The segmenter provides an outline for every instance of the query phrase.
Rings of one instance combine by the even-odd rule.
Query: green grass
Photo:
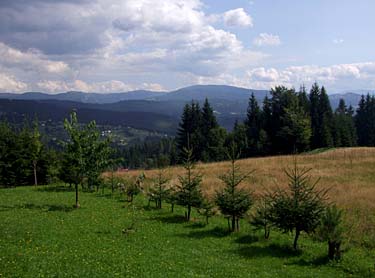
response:
[[[214,217],[207,226],[203,225],[203,219],[194,214],[192,223],[185,223],[182,218],[184,210],[178,207],[173,214],[169,212],[169,205],[165,205],[161,211],[146,207],[146,201],[141,197],[137,197],[133,206],[124,203],[116,196],[102,196],[96,193],[80,193],[81,209],[73,209],[74,192],[58,187],[43,187],[38,189],[31,187],[13,189],[0,189],[0,277],[273,277],[375,277],[374,264],[374,251],[352,248],[344,254],[344,259],[337,263],[328,263],[325,258],[327,245],[316,242],[304,235],[300,241],[301,251],[296,253],[289,249],[293,236],[272,231],[269,241],[262,239],[261,233],[254,233],[249,225],[244,220],[241,224],[241,233],[228,234],[226,221],[220,217]],[[123,233],[122,231],[130,226],[135,221],[134,231]]]

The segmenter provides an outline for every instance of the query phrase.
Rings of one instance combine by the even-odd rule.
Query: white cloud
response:
[[[69,86],[63,81],[53,80],[44,80],[36,83],[36,87],[40,90],[46,92],[52,93],[65,92],[70,90]]]
[[[262,33],[252,41],[257,46],[276,46],[281,44],[281,41],[278,35],[275,35],[266,33]]]
[[[93,92],[100,93],[123,92],[131,91],[140,89],[156,91],[165,91],[162,85],[155,83],[144,83],[139,86],[132,84],[125,84],[123,81],[113,80],[101,82],[95,82],[89,83],[78,79],[71,82],[68,82],[56,80],[44,80],[37,83],[36,86],[37,90],[47,91],[51,93],[57,93],[69,91]],[[1,82],[1,75],[0,80]]]
[[[138,88],[147,84],[172,83],[171,87],[178,86],[177,78],[183,76],[205,76],[213,77],[250,67],[254,67],[267,55],[247,49],[234,33],[215,27],[216,20],[224,20],[227,26],[252,26],[252,19],[242,8],[228,11],[219,15],[204,13],[201,0],[163,0],[156,2],[152,0],[105,0],[55,1],[39,0],[32,5],[18,0],[3,8],[0,6],[0,23],[10,28],[0,28],[0,55],[0,68],[6,68],[8,73],[18,77],[28,83],[30,87],[53,92],[75,88],[90,91],[107,91],[125,88],[130,84]],[[126,85],[113,84],[112,80],[117,80]]]
[[[344,43],[344,39],[340,38],[336,38],[335,40],[334,38],[332,42],[335,44],[340,44]]]
[[[329,66],[316,66],[312,65],[298,66],[293,66],[278,70],[274,68],[266,69],[262,67],[253,69],[247,71],[248,85],[253,88],[263,88],[268,89],[277,85],[281,85],[298,87],[302,84],[310,85],[316,81],[334,90],[338,90],[352,88],[354,83],[361,88],[368,88],[370,84],[373,84],[375,79],[375,62],[368,62],[366,63],[340,64]]]
[[[58,74],[62,74],[67,72],[70,70],[69,65],[62,61],[54,61],[50,60],[38,50],[32,49],[25,52],[15,49],[1,42],[0,43],[0,65],[4,67],[10,68],[15,67],[21,68],[26,71],[37,71],[45,73]]]
[[[23,82],[18,80],[13,76],[3,73],[0,72],[0,90],[3,92],[22,92],[26,90],[27,90],[27,84]]]
[[[156,5],[155,1],[149,0],[128,0],[112,6],[114,8],[113,13],[117,18],[113,20],[114,27],[129,32],[142,29],[156,32],[177,33],[188,33],[202,25],[204,21],[204,14],[199,9],[201,5],[200,1],[192,0],[183,1],[181,0],[169,0],[159,1]]]
[[[253,21],[250,15],[247,14],[243,8],[239,8],[237,9],[229,10],[223,14],[224,23],[228,26],[252,27],[253,25]]]

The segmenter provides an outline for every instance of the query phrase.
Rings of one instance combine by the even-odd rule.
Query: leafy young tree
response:
[[[110,162],[111,148],[109,147],[110,139],[101,140],[99,131],[96,126],[95,122],[91,122],[83,128],[84,138],[84,146],[83,150],[84,160],[84,170],[87,181],[88,187],[91,191],[95,186],[98,190],[102,181],[100,177],[103,171],[105,171],[110,166]]]
[[[186,207],[186,211],[185,216],[187,221],[190,221],[191,213],[191,209],[194,207],[198,207],[201,205],[203,197],[200,189],[200,185],[203,177],[199,174],[194,174],[193,171],[195,167],[195,164],[193,160],[193,149],[189,147],[183,149],[185,159],[184,160],[183,166],[185,170],[185,175],[179,177],[179,182],[180,184],[176,186],[176,195],[177,203],[182,206]]]
[[[289,183],[288,190],[286,190],[279,188],[273,193],[272,202],[270,210],[270,215],[272,223],[277,227],[285,232],[295,232],[293,247],[297,249],[298,240],[301,233],[302,232],[310,233],[315,231],[320,222],[320,219],[325,209],[324,202],[327,190],[317,190],[316,187],[318,180],[314,183],[311,182],[311,178],[308,174],[311,169],[304,168],[298,169],[296,160],[294,163],[294,168],[285,170],[285,173],[289,179]]]
[[[239,185],[255,171],[244,174],[240,172],[240,168],[236,164],[236,160],[239,156],[236,153],[234,143],[232,145],[231,153],[228,153],[228,157],[231,162],[231,166],[229,171],[225,174],[219,177],[223,182],[226,186],[221,190],[216,192],[215,202],[224,216],[230,217],[231,221],[231,231],[239,231],[239,219],[242,218],[249,209],[253,202],[251,194],[242,189],[238,188]]]
[[[70,141],[65,145],[64,164],[69,167],[66,169],[62,169],[62,171],[68,171],[68,174],[66,176],[66,181],[73,183],[75,186],[75,207],[78,208],[80,207],[79,203],[79,199],[78,186],[83,182],[85,166],[84,157],[84,135],[79,126],[77,116],[74,111],[70,116],[70,120],[65,119],[64,123],[64,127],[67,131],[70,137]]]
[[[99,185],[101,173],[109,166],[109,156],[111,152],[109,145],[109,140],[100,140],[100,135],[97,129],[94,120],[82,128],[78,123],[77,116],[74,111],[70,116],[70,120],[65,119],[64,126],[68,133],[70,138],[69,142],[66,145],[66,152],[64,158],[64,163],[68,166],[67,169],[63,169],[63,171],[68,171],[66,178],[67,180],[75,185],[76,193],[76,207],[79,208],[78,191],[78,185],[83,183],[84,179],[86,179],[89,187],[91,189],[95,186]]]
[[[38,185],[37,172],[38,161],[39,161],[42,151],[43,146],[40,140],[41,135],[40,134],[38,128],[38,123],[36,119],[33,124],[34,125],[32,134],[31,135],[30,149],[32,160],[34,179],[34,185],[36,186]]]

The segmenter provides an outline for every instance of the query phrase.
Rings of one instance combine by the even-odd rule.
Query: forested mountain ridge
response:
[[[217,102],[225,100],[238,105],[241,111],[241,104],[245,100],[247,101],[252,93],[260,103],[269,92],[269,90],[257,90],[224,85],[195,85],[182,88],[169,92],[165,91],[161,92],[156,91],[140,90],[125,92],[101,94],[97,93],[89,93],[74,91],[56,94],[50,94],[39,92],[27,92],[22,94],[4,93],[0,93],[0,99],[40,100],[52,100],[71,101],[96,104],[111,104],[126,101],[138,101],[142,100],[146,101],[169,102],[167,101],[178,102],[185,102],[193,100],[203,101],[207,97],[212,104],[214,99]],[[348,105],[356,106],[362,94],[374,94],[373,90],[353,90],[346,93],[329,94],[332,107],[337,107],[339,99],[343,98]]]

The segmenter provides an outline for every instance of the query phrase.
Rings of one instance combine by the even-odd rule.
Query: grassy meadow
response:
[[[133,204],[126,203],[119,193],[112,194],[108,188],[103,193],[80,193],[81,209],[73,209],[75,194],[73,190],[63,185],[55,185],[35,187],[20,187],[0,190],[0,277],[274,277],[375,277],[375,249],[373,245],[375,230],[375,149],[368,148],[342,149],[313,154],[300,155],[297,159],[299,165],[313,168],[311,175],[315,178],[320,177],[319,187],[330,187],[330,199],[346,210],[347,241],[344,245],[345,251],[341,262],[326,262],[327,246],[304,234],[299,241],[300,249],[297,253],[291,249],[292,236],[272,230],[269,240],[262,239],[262,232],[255,232],[246,219],[241,220],[241,232],[228,234],[226,220],[219,216],[212,217],[208,225],[203,224],[205,220],[194,211],[192,222],[186,223],[183,218],[184,209],[177,206],[174,213],[170,213],[170,206],[164,203],[161,211],[148,206],[144,196],[137,196]],[[239,164],[244,171],[256,169],[254,176],[244,185],[258,195],[267,188],[285,185],[287,181],[281,169],[293,164],[293,156],[276,157],[240,160]],[[221,185],[217,176],[227,170],[228,162],[197,165],[197,170],[203,174],[203,190],[210,197]],[[169,168],[166,172],[177,183],[177,175],[182,173],[182,168]],[[155,177],[157,170],[144,171],[147,178]],[[122,175],[138,175],[140,171],[131,171]]]
[[[272,190],[278,186],[283,187],[287,186],[288,180],[283,170],[293,166],[295,158],[299,167],[311,168],[310,174],[313,182],[319,179],[317,189],[329,188],[328,201],[335,203],[346,211],[345,216],[348,227],[348,236],[351,241],[375,249],[375,148],[362,148],[346,148],[323,151],[317,151],[296,156],[280,156],[244,159],[237,162],[243,172],[255,171],[251,178],[246,182],[242,186],[253,192],[256,197],[268,190]],[[218,177],[228,170],[230,162],[221,162],[217,163],[198,164],[195,170],[203,175],[202,187],[206,196],[212,197],[217,189],[224,186]],[[178,176],[184,172],[183,167],[174,167],[166,170],[166,175],[172,178],[171,184],[178,184]],[[158,170],[149,170],[144,172],[149,180],[157,175]],[[143,171],[132,171],[128,173],[119,175],[136,176]]]

